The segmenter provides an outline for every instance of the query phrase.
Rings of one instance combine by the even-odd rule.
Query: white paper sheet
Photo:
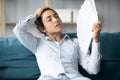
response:
[[[83,53],[87,53],[91,40],[92,36],[92,32],[91,29],[93,24],[97,21],[98,21],[98,17],[95,4],[95,0],[85,0],[80,9],[78,14],[77,25],[77,37],[78,35],[79,44],[80,48]]]

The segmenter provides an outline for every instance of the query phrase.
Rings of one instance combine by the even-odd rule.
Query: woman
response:
[[[63,27],[62,22],[59,16],[56,11],[48,7],[43,6],[43,7],[37,9],[34,15],[31,15],[26,18],[26,19],[18,23],[14,29],[14,33],[16,36],[24,46],[34,53],[34,54],[36,57],[38,65],[40,69],[41,75],[39,79],[37,80],[90,80],[90,79],[81,75],[78,70],[78,62],[88,73],[92,74],[96,74],[99,72],[100,68],[100,60],[101,58],[99,50],[99,41],[98,37],[101,30],[101,23],[98,21],[93,25],[92,30],[94,34],[93,35],[92,50],[90,55],[89,50],[87,54],[80,52],[80,47],[79,47],[77,39],[73,39],[71,38],[66,34],[62,34],[61,32]],[[33,24],[34,24],[34,21],[36,25],[38,30],[44,34],[45,34],[45,37],[37,37],[33,35],[29,32],[28,33],[27,28]]]

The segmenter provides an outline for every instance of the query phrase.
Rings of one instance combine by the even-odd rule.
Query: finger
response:
[[[50,7],[46,6],[43,6],[39,8],[38,8],[35,13],[37,17],[40,17],[43,10]]]
[[[92,28],[92,32],[100,32],[101,31],[101,27],[98,25],[94,25]]]
[[[99,20],[96,24],[100,26],[102,26],[101,20],[100,22]]]

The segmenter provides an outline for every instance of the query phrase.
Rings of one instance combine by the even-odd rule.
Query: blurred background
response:
[[[36,10],[38,8],[44,5],[47,5],[56,10],[60,16],[63,22],[64,27],[63,32],[64,33],[72,32],[76,32],[76,19],[78,14],[78,10],[79,10],[81,6],[84,1],[85,0],[0,0],[0,37],[10,37],[14,36],[13,32],[12,31],[16,24],[19,20],[22,20],[29,15],[34,13]],[[98,12],[99,18],[102,22],[103,27],[102,32],[119,32],[120,30],[120,0],[95,0],[96,6]],[[36,29],[35,25],[33,25],[27,30],[34,34],[39,36],[40,32],[36,30]]]

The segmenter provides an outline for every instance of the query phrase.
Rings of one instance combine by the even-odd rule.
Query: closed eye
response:
[[[57,13],[53,16],[56,18],[59,18],[59,15]]]

